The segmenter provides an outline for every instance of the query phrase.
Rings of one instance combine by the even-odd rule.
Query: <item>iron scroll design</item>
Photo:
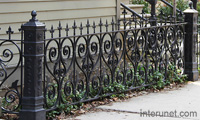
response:
[[[23,57],[23,32],[20,28],[19,31],[21,39],[12,39],[11,37],[14,32],[10,26],[8,29],[8,31],[6,31],[8,38],[3,39],[1,36],[0,43],[0,52],[1,50],[0,57],[0,79],[1,99],[1,108],[5,114],[6,113],[18,114],[21,104],[22,93],[23,75],[23,63],[22,65]]]
[[[165,17],[162,12],[161,15],[157,21],[157,26],[150,26],[148,19],[147,20],[139,19],[135,16],[130,20],[123,19],[116,22],[112,19],[110,23],[106,20],[104,25],[101,18],[97,26],[95,22],[91,25],[88,19],[85,26],[81,22],[78,28],[75,20],[71,29],[68,24],[63,29],[60,22],[58,28],[54,30],[53,25],[50,30],[45,31],[45,40],[44,75],[44,88],[45,106],[48,112],[61,104],[76,104],[81,102],[85,102],[97,99],[102,96],[108,96],[114,93],[112,91],[105,89],[115,83],[121,83],[129,89],[135,89],[153,84],[157,81],[155,80],[150,80],[149,77],[155,71],[159,71],[163,73],[166,80],[167,74],[167,68],[170,63],[183,70],[184,66],[183,44],[184,42],[184,25],[182,15],[179,16],[179,22],[175,23],[169,17]],[[120,29],[121,25],[124,25],[123,29]],[[57,37],[54,36],[58,33]],[[48,35],[50,38],[47,39]]]
[[[122,13],[124,17],[116,21],[113,18],[109,20],[100,19],[98,25],[94,22],[91,24],[89,20],[79,25],[74,21],[73,25],[67,25],[63,27],[60,22],[57,28],[52,27],[44,32],[44,38],[43,81],[43,92],[46,111],[50,111],[57,108],[60,104],[76,104],[97,99],[103,96],[109,96],[114,94],[112,89],[106,89],[116,83],[119,83],[125,86],[129,90],[137,89],[142,87],[151,85],[157,82],[156,79],[148,79],[157,70],[165,75],[163,80],[167,79],[167,69],[169,64],[173,64],[178,68],[183,70],[184,64],[183,46],[185,33],[184,26],[186,23],[183,22],[184,15],[180,12],[175,23],[173,16],[168,16],[161,12],[156,18],[158,19],[148,19],[146,14],[143,11],[140,17],[132,12],[131,19],[125,19],[127,13],[126,7]],[[2,107],[4,113],[13,113],[17,114],[21,107],[21,103],[23,87],[23,78],[24,74],[23,65],[23,56],[24,52],[23,37],[24,31],[20,30],[19,34],[21,39],[11,39],[13,32],[10,26],[7,32],[8,39],[0,38],[0,88],[3,92]]]

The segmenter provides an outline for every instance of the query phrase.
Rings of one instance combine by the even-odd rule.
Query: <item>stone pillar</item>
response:
[[[196,11],[193,7],[192,1],[190,1],[189,6],[190,4],[190,8],[185,10],[184,12],[185,16],[185,22],[187,22],[187,24],[185,26],[185,39],[184,48],[185,66],[184,71],[188,76],[188,80],[193,81],[197,81],[199,76],[198,69],[198,67],[196,59],[196,46],[197,32],[197,21],[198,11]]]
[[[44,103],[44,101],[42,85],[42,71],[44,51],[43,49],[44,44],[44,40],[43,37],[44,33],[45,25],[41,23],[36,19],[36,15],[37,15],[36,11],[32,11],[31,16],[32,14],[32,19],[28,20],[30,21],[23,25],[22,24],[22,29],[24,32],[24,81],[24,85],[22,101],[22,108],[20,111],[20,120],[46,120],[46,112],[44,108],[43,109]]]

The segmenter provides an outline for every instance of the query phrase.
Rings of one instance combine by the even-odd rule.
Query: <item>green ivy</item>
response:
[[[156,83],[151,86],[145,87],[143,86],[146,84],[144,75],[139,75],[139,72],[145,72],[145,69],[139,64],[137,68],[137,72],[134,74],[134,72],[133,65],[128,65],[130,66],[130,70],[126,72],[129,73],[131,73],[135,75],[135,76],[137,79],[135,82],[133,78],[125,83],[119,82],[116,81],[106,86],[102,86],[96,89],[94,89],[91,85],[90,87],[90,91],[89,95],[91,98],[94,97],[99,94],[103,97],[107,96],[108,93],[114,93],[109,97],[112,98],[118,97],[120,98],[124,98],[125,96],[125,91],[134,86],[134,87],[137,86],[137,87],[141,86],[142,87],[137,90],[143,90],[147,88],[159,89],[163,89],[166,85],[170,85],[172,83],[182,83],[186,81],[187,77],[186,75],[182,74],[182,70],[177,68],[175,65],[169,64],[167,69],[167,73],[166,74],[157,70],[147,76],[149,84],[150,83]],[[78,109],[82,106],[83,106],[83,103],[81,103],[77,105],[71,105],[72,99],[75,99],[75,101],[79,101],[84,98],[86,90],[82,92],[77,92],[76,95],[65,96],[63,92],[62,94],[62,98],[65,98],[65,104],[61,103],[62,104],[57,105],[57,109],[53,111],[48,112],[47,114],[47,118],[50,119],[55,117],[63,112],[66,113],[70,113],[70,111]],[[47,104],[51,106],[53,106],[52,100],[49,100],[47,98]],[[117,68],[115,72],[119,72],[121,68]],[[115,93],[119,93],[120,94],[115,94]],[[121,76],[123,77],[123,73]],[[53,100],[55,102],[56,98],[55,100]]]
[[[155,71],[153,74],[153,79],[157,80],[156,81],[156,85],[153,86],[154,89],[160,89],[164,88],[165,85],[164,80],[164,74],[158,71]]]
[[[166,80],[167,85],[171,83],[182,83],[187,80],[187,75],[180,73],[183,71],[179,69],[175,69],[177,68],[173,65],[169,65],[168,67],[167,76],[168,76]]]

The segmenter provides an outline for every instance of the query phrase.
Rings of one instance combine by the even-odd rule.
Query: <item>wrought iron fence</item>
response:
[[[125,7],[122,13],[124,17],[117,21],[113,19],[110,21],[100,19],[98,23],[87,20],[86,25],[75,22],[71,27],[67,24],[63,26],[60,22],[55,30],[53,25],[51,28],[44,30],[45,27],[36,19],[36,12],[32,11],[32,19],[20,29],[20,34],[21,38],[18,40],[11,39],[12,30],[10,27],[6,33],[8,34],[8,39],[0,39],[0,51],[2,51],[0,58],[0,74],[1,82],[0,86],[4,94],[2,107],[4,112],[17,114],[21,108],[22,117],[28,118],[29,114],[34,115],[26,111],[36,112],[40,111],[36,117],[44,116],[40,119],[45,119],[44,112],[50,111],[56,109],[59,105],[63,104],[67,105],[72,104],[76,104],[97,99],[101,97],[109,96],[116,93],[125,92],[124,90],[116,87],[110,89],[112,86],[121,85],[128,90],[132,90],[144,87],[150,86],[156,83],[158,79],[152,77],[154,73],[158,71],[163,74],[163,81],[167,80],[169,65],[172,65],[183,71],[187,68],[187,73],[193,72],[190,66],[195,62],[187,59],[188,67],[184,62],[186,59],[184,49],[185,36],[191,39],[194,33],[190,34],[185,33],[185,25],[189,25],[184,20],[184,15],[180,12],[175,20],[173,15],[168,16],[161,12],[158,16],[152,15],[149,19],[143,11],[141,15],[136,14],[132,11],[132,17],[126,20],[127,8]],[[4,86],[6,82],[12,81],[11,86]],[[192,44],[188,44],[189,48],[193,48]],[[196,16],[188,14],[191,18]],[[5,46],[12,45],[12,48]],[[189,76],[195,77],[193,74]],[[43,112],[43,106],[45,109]],[[27,115],[23,115],[27,112]]]
[[[45,104],[47,111],[54,109],[60,104],[76,104],[80,102],[85,102],[97,99],[103,96],[108,96],[114,94],[113,92],[107,89],[114,84],[117,83],[124,85],[129,90],[135,89],[151,85],[157,82],[156,79],[152,79],[148,78],[156,71],[159,71],[163,73],[165,77],[163,80],[167,78],[167,68],[169,64],[173,64],[182,69],[184,65],[183,55],[184,25],[183,18],[180,19],[180,23],[174,23],[171,17],[165,16],[162,12],[159,16],[156,22],[158,26],[151,26],[149,21],[143,12],[141,19],[134,15],[132,19],[126,20],[125,18],[115,22],[113,18],[109,24],[106,20],[105,25],[101,19],[97,25],[94,21],[91,25],[88,19],[87,24],[84,28],[82,22],[78,28],[75,21],[71,29],[68,25],[63,29],[60,22],[56,30],[52,27],[48,30],[45,31],[44,56],[44,80],[43,91],[45,99]],[[1,39],[1,47],[2,51],[1,62],[1,88],[4,88],[5,93],[2,107],[5,112],[18,114],[20,108],[22,95],[23,83],[23,32],[20,28],[21,34],[21,39],[17,40],[11,39],[12,30],[9,26],[7,33],[9,39]],[[3,86],[6,81],[10,80],[11,76],[17,76],[13,73],[20,70],[20,77],[9,86]],[[7,44],[11,44],[15,46],[10,49],[2,47]],[[11,72],[7,70],[13,63],[14,60],[15,65]],[[19,54],[16,61],[16,54]],[[126,14],[126,10],[124,10],[123,14]],[[50,39],[46,37],[50,35]],[[59,37],[53,37],[57,35]],[[118,92],[123,92],[119,90]]]
[[[76,21],[70,30],[67,24],[63,29],[60,22],[56,31],[53,27],[45,32],[47,36],[51,36],[51,38],[45,38],[45,55],[44,62],[45,66],[44,71],[45,76],[44,89],[45,105],[48,111],[56,108],[60,104],[75,104],[94,100],[104,96],[108,96],[114,94],[113,92],[114,91],[107,89],[115,84],[120,84],[125,86],[129,90],[131,90],[155,84],[158,80],[149,78],[153,75],[155,71],[159,71],[165,76],[163,80],[167,79],[167,73],[168,65],[172,64],[183,70],[184,66],[183,46],[184,38],[184,28],[183,15],[178,16],[180,22],[174,23],[172,16],[165,16],[162,12],[156,21],[152,21],[144,18],[146,14],[142,14],[142,18],[138,18],[135,14],[133,18],[128,20],[125,18],[119,21],[114,21],[114,18],[109,24],[106,20],[104,24],[101,18],[99,23],[92,23],[91,25],[88,19],[85,29],[83,26],[81,22],[79,28]],[[157,26],[151,26],[150,22],[156,22]],[[121,90],[116,88],[115,92],[124,92]],[[123,12],[124,16],[127,13],[125,8]],[[54,37],[57,30],[58,36],[59,37]],[[63,31],[66,36],[61,36]],[[72,31],[71,35],[68,34]],[[83,33],[84,29],[86,33]]]
[[[21,38],[19,39],[12,39],[11,37],[13,33],[14,35],[14,30],[13,32],[10,26],[6,32],[8,39],[0,39],[0,52],[1,50],[0,59],[0,79],[1,83],[0,84],[2,103],[1,107],[3,111],[3,112],[10,113],[14,113],[18,115],[21,104],[22,92],[23,88],[22,84],[23,84],[23,40],[23,32],[20,28],[19,31],[21,34]]]

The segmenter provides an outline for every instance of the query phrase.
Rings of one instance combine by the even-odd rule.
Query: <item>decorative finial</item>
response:
[[[145,12],[143,8],[142,10],[142,14],[145,14]]]
[[[36,20],[37,12],[34,10],[31,12],[32,20]]]
[[[189,1],[189,5],[190,9],[194,9],[193,4],[193,2],[191,1]]]

